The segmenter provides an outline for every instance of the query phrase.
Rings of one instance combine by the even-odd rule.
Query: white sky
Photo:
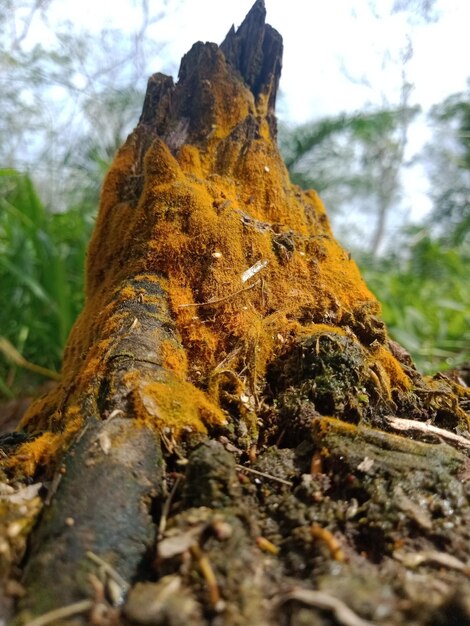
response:
[[[427,24],[416,19],[413,25],[405,14],[389,15],[391,0],[376,0],[375,5],[382,18],[378,20],[370,10],[370,0],[266,0],[267,21],[282,34],[284,41],[284,57],[278,113],[280,118],[297,123],[343,111],[353,111],[367,105],[398,104],[403,70],[400,57],[408,41],[412,42],[413,54],[406,66],[406,79],[415,85],[410,104],[419,103],[425,110],[451,93],[465,90],[470,71],[470,0],[438,0],[439,21]],[[238,27],[255,0],[220,1],[211,0],[148,0],[150,14],[155,15],[165,8],[166,16],[149,29],[156,42],[168,41],[148,72],[169,70],[176,75],[181,56],[198,40],[221,42],[233,22]],[[114,0],[56,0],[52,4],[55,19],[69,19],[78,27],[98,32],[106,25],[119,27],[125,33],[138,26],[140,19],[139,1],[118,3]],[[427,211],[429,203],[423,192],[425,185],[422,174],[415,172],[410,191],[412,214],[415,218]],[[424,116],[419,124],[415,124],[410,134],[409,157],[419,149],[428,136]]]

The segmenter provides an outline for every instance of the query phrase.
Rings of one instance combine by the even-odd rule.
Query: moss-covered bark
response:
[[[335,240],[319,196],[293,186],[277,149],[274,107],[281,65],[282,39],[266,22],[263,2],[258,0],[238,31],[232,29],[222,45],[197,43],[183,59],[177,84],[164,75],[151,76],[140,122],[118,153],[104,183],[99,216],[89,250],[85,307],[68,340],[60,385],[33,405],[21,424],[23,438],[10,439],[1,465],[14,490],[6,495],[5,556],[10,586],[18,597],[16,622],[68,605],[68,612],[53,615],[54,623],[216,624],[470,624],[469,587],[468,412],[469,391],[441,375],[427,380],[417,372],[405,351],[389,339],[380,315],[380,305],[366,287],[354,262]],[[22,513],[14,502],[15,490],[32,481],[45,483]],[[38,522],[20,571],[10,568],[26,552],[25,540],[35,518]],[[424,425],[413,437],[391,431],[410,425],[404,419]],[[42,493],[47,499],[38,518]]]

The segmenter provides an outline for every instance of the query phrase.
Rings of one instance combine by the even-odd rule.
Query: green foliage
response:
[[[366,244],[373,255],[377,254],[384,242],[388,217],[393,208],[396,214],[400,199],[401,180],[400,176],[403,165],[408,126],[420,108],[406,106],[408,85],[404,85],[404,104],[394,108],[340,115],[316,121],[294,128],[280,128],[280,148],[293,181],[304,188],[314,188],[320,193],[333,220],[335,231],[340,238],[348,237],[349,246],[359,239],[363,250]],[[360,224],[367,219],[367,229],[360,231]]]
[[[34,363],[53,369],[59,368],[63,348],[70,329],[82,305],[83,297],[83,270],[85,249],[89,238],[93,220],[91,209],[76,207],[64,213],[52,213],[47,211],[39,198],[29,177],[10,169],[2,169],[0,173],[0,278],[2,306],[0,310],[0,334],[12,343],[26,358]],[[0,356],[0,384],[3,388],[13,386],[17,369]]]
[[[48,10],[55,0],[0,0],[0,109],[0,200],[0,282],[1,288],[0,337],[5,337],[28,361],[53,369],[59,367],[62,350],[71,326],[81,307],[83,286],[83,259],[98,201],[99,188],[115,152],[137,121],[141,107],[147,78],[151,71],[149,64],[161,51],[164,40],[151,37],[147,29],[159,21],[167,11],[167,3],[151,8],[145,0],[129,0],[136,19],[124,30],[111,20],[97,33],[91,20],[91,31],[61,19],[59,11]],[[0,351],[0,393],[8,394],[11,387],[21,391],[30,377],[9,362]]]
[[[405,112],[401,109],[386,109],[369,112],[361,112],[350,114],[342,114],[328,118],[324,118],[292,128],[281,128],[280,139],[280,146],[285,160],[286,166],[296,174],[296,169],[310,157],[315,158],[311,151],[320,150],[325,142],[329,141],[333,142],[340,136],[345,135],[348,140],[358,140],[366,143],[376,141],[378,137],[395,131],[403,116],[412,117],[419,111],[416,107],[408,107]],[[298,180],[302,186],[313,186],[318,190],[318,176],[315,171],[304,171],[300,170]]]
[[[392,337],[406,348],[412,355],[419,369],[429,373],[456,367],[470,360],[470,291],[468,287],[468,270],[470,258],[461,248],[449,247],[430,237],[428,232],[415,230],[410,241],[404,241],[407,252],[404,258],[396,255],[373,260],[364,257],[360,263],[365,280],[383,305],[383,315]]]
[[[438,105],[434,106],[431,112],[431,121],[434,127],[433,141],[428,145],[425,156],[432,187],[431,195],[434,206],[430,219],[433,229],[441,239],[452,245],[470,244],[470,83],[467,92],[454,94]]]

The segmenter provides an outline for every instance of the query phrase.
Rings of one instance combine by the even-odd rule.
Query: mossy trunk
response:
[[[380,305],[364,283],[354,262],[335,240],[318,194],[292,186],[276,145],[275,101],[281,67],[282,39],[265,21],[264,3],[258,0],[237,32],[232,28],[222,45],[196,43],[182,61],[177,84],[162,74],[151,76],[140,122],[119,151],[104,183],[100,210],[87,259],[86,305],[67,342],[60,384],[31,407],[16,435],[3,440],[2,471],[11,484],[0,501],[5,513],[0,558],[5,565],[3,604],[16,612],[15,623],[54,624],[328,625],[470,624],[469,390],[442,375],[427,380],[418,373],[406,352],[391,340],[380,317]]]

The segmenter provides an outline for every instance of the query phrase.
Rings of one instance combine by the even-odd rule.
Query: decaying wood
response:
[[[43,611],[77,602],[88,596],[90,585],[89,575],[100,571],[106,582],[111,572],[91,555],[96,555],[119,573],[120,578],[113,577],[119,589],[119,597],[114,599],[118,604],[127,594],[129,581],[151,559],[154,536],[154,522],[151,515],[152,503],[161,493],[163,462],[159,446],[154,434],[145,427],[138,428],[129,420],[118,417],[105,421],[88,420],[86,429],[70,448],[58,470],[61,480],[48,505],[44,507],[38,531],[33,534],[28,561],[23,580],[28,592],[20,604],[24,611],[39,604]]]
[[[234,625],[286,626],[347,624],[445,626],[470,624],[470,512],[468,387],[444,377],[425,378],[417,371],[406,352],[388,338],[377,301],[364,284],[354,263],[334,239],[318,195],[292,186],[277,149],[274,108],[281,67],[282,39],[265,21],[264,1],[258,0],[238,30],[232,28],[221,46],[197,43],[182,60],[178,82],[159,73],[150,78],[139,124],[118,153],[104,183],[100,211],[88,254],[85,308],[69,337],[59,385],[31,406],[17,434],[1,439],[0,538],[0,611],[14,616],[14,624]]]

